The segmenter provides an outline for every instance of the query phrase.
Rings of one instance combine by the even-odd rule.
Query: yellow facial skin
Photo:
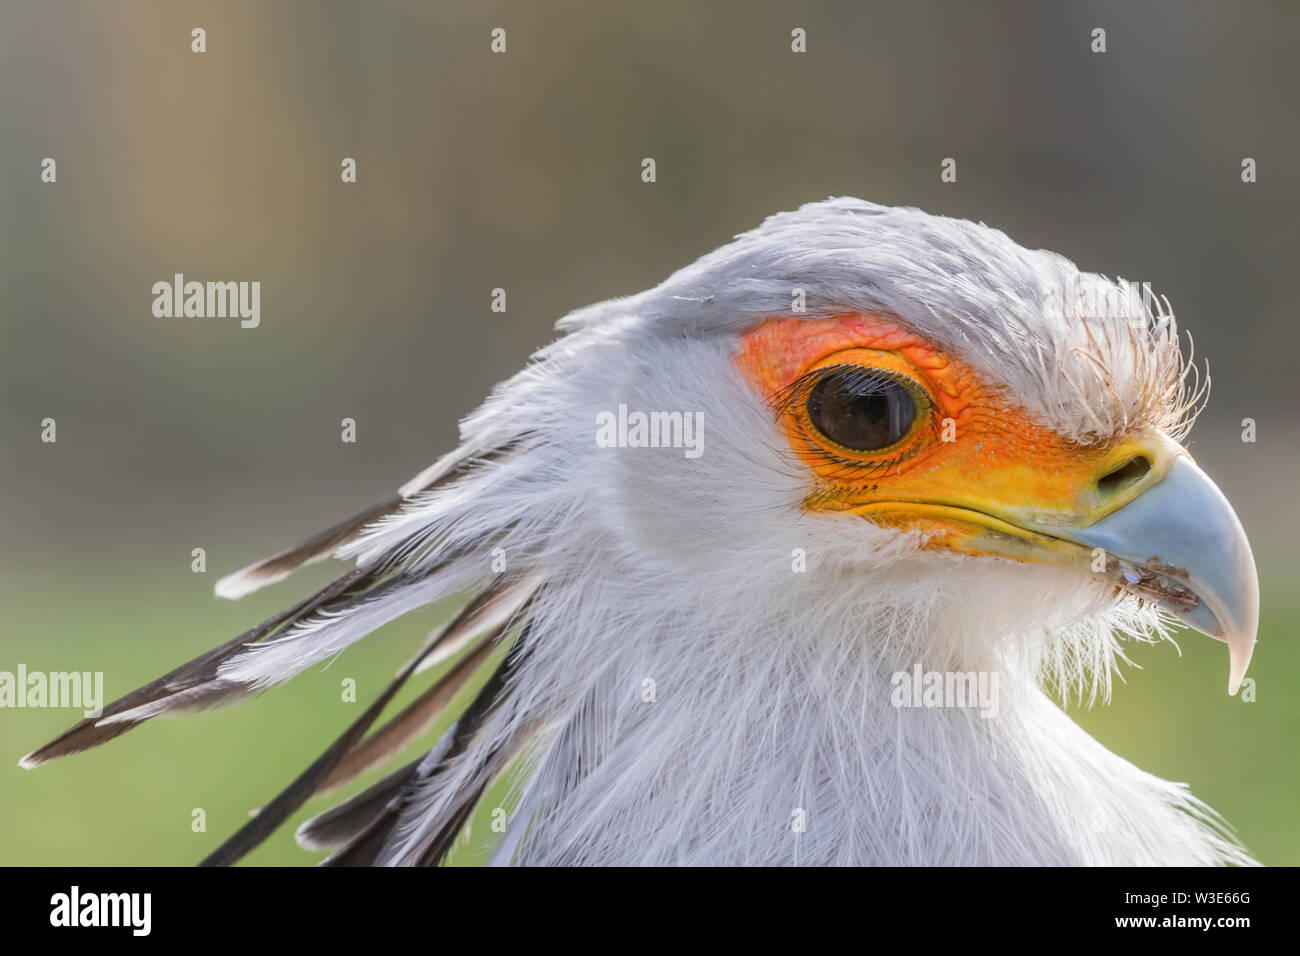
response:
[[[745,334],[737,360],[748,378],[779,412],[781,425],[791,446],[817,477],[817,487],[804,502],[813,511],[850,511],[879,524],[926,533],[926,547],[1065,564],[1086,571],[1093,565],[1091,550],[1052,537],[1051,529],[1084,528],[1124,505],[1161,480],[1173,459],[1186,451],[1156,430],[1140,429],[1107,446],[1076,446],[1036,423],[1006,395],[987,386],[968,365],[941,352],[882,316],[850,315],[824,319],[774,318]],[[821,434],[809,420],[800,384],[820,368],[855,364],[907,377],[922,397],[915,424],[900,442],[879,452],[863,453],[839,446]],[[1114,479],[1105,480],[1134,459],[1146,461]]]

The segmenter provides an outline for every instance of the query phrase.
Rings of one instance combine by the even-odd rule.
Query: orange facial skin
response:
[[[747,379],[771,406],[792,449],[814,474],[815,488],[803,505],[814,511],[852,511],[878,523],[926,531],[931,544],[974,553],[990,553],[987,540],[998,532],[1035,537],[1028,529],[1087,526],[1124,504],[1162,476],[1179,447],[1158,433],[1140,430],[1104,446],[1074,444],[1031,418],[1008,394],[989,384],[970,366],[881,315],[844,315],[821,319],[772,317],[743,336],[736,360]],[[817,368],[847,363],[882,370],[908,381],[919,398],[917,419],[909,433],[888,449],[866,453],[838,446],[812,426],[804,406],[810,381],[815,383]],[[1144,479],[1129,487],[1111,488],[1098,481],[1137,455],[1152,466]],[[1005,553],[1007,544],[999,539],[995,551]]]

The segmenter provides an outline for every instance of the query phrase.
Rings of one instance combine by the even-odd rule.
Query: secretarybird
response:
[[[299,828],[303,846],[334,849],[327,864],[431,865],[442,861],[493,783],[510,774],[513,803],[493,862],[523,864],[1215,864],[1251,862],[1213,812],[1180,785],[1160,780],[1107,751],[1065,715],[1048,691],[1106,698],[1124,639],[1160,640],[1175,618],[1228,644],[1230,693],[1236,692],[1251,658],[1259,612],[1253,555],[1230,504],[1180,445],[1203,396],[1167,305],[981,224],[836,198],[777,215],[643,293],[579,309],[558,323],[564,333],[463,421],[461,445],[403,486],[396,497],[218,582],[217,594],[235,599],[330,555],[356,564],[317,594],[122,698],[23,759],[25,767],[98,745],[156,716],[247,698],[328,660],[395,617],[454,594],[467,600],[323,756],[204,862],[230,864],[260,842],[309,798],[379,767],[429,730],[452,696],[494,671],[448,731],[416,759]],[[371,729],[400,688],[423,673],[433,681],[384,725]]]

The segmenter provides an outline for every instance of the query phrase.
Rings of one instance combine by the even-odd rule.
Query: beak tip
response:
[[[1230,671],[1228,685],[1228,691],[1231,697],[1236,695],[1245,677],[1253,654],[1255,641],[1253,633],[1249,641],[1243,641],[1229,642],[1230,662]]]

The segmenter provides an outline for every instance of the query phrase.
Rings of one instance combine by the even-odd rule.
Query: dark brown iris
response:
[[[897,443],[908,433],[916,417],[916,403],[910,391],[890,376],[871,369],[847,368],[832,371],[823,376],[812,390],[807,403],[808,414],[813,425],[830,440],[849,449],[867,452],[886,448]]]

